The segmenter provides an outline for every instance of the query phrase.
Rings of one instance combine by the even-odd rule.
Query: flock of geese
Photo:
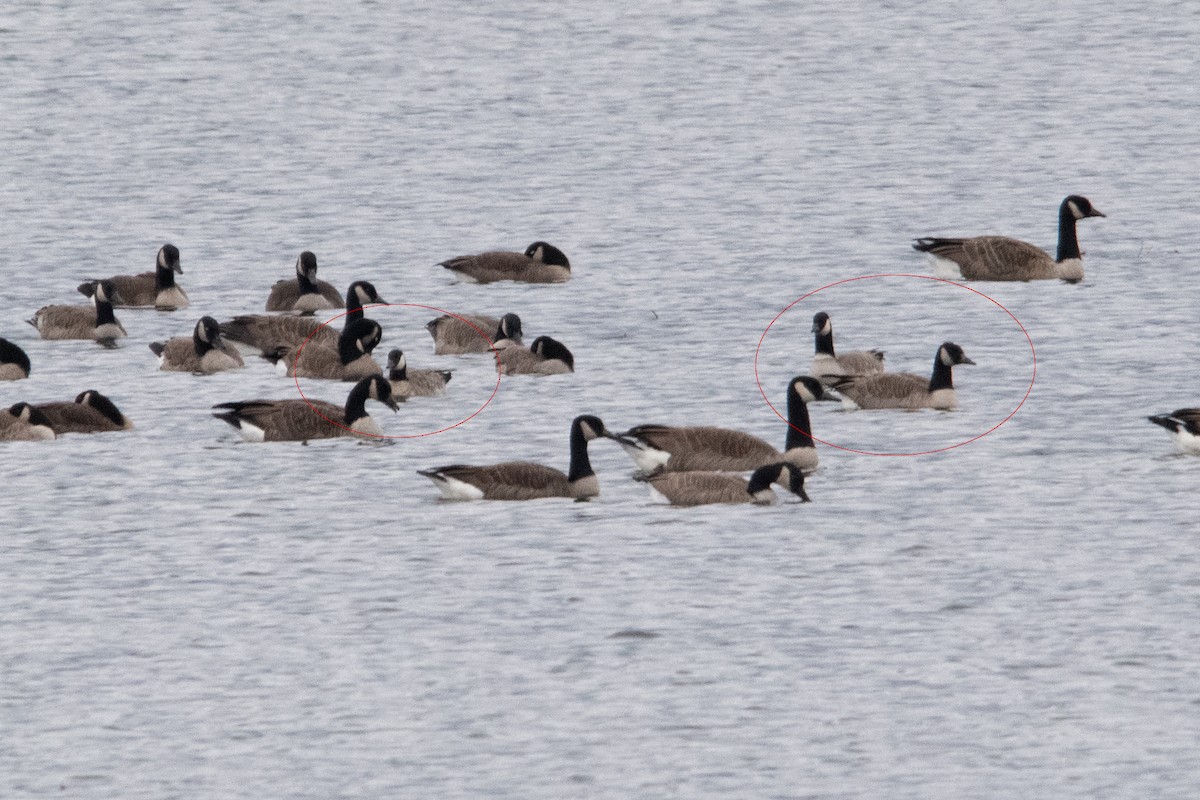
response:
[[[882,350],[836,352],[830,315],[820,311],[813,317],[814,354],[808,374],[794,377],[787,387],[787,429],[783,450],[742,431],[708,426],[641,425],[621,433],[611,433],[597,416],[580,415],[570,423],[568,472],[524,460],[482,466],[458,464],[422,470],[446,498],[520,500],[559,496],[583,501],[599,494],[599,483],[588,457],[588,443],[600,438],[614,440],[631,456],[641,479],[675,505],[775,502],[774,484],[808,502],[803,480],[819,465],[807,404],[839,399],[848,407],[863,409],[956,409],[953,367],[974,364],[958,343],[945,342],[936,347],[929,376],[887,372]],[[248,353],[271,360],[282,375],[352,382],[345,405],[298,398],[232,401],[215,405],[213,416],[235,428],[248,441],[302,441],[343,436],[385,436],[366,408],[370,400],[397,411],[400,400],[444,394],[452,376],[448,370],[409,369],[403,350],[391,349],[384,368],[372,357],[383,331],[365,312],[384,301],[369,281],[352,282],[345,295],[317,276],[317,258],[307,250],[297,258],[294,278],[280,280],[270,289],[262,314],[243,315],[221,322],[208,315],[198,319],[191,335],[149,345],[164,369],[205,375],[243,367]],[[939,278],[986,281],[1083,280],[1082,256],[1076,233],[1077,220],[1104,216],[1085,198],[1074,194],[1061,201],[1056,256],[1020,240],[999,236],[917,239],[913,248],[928,254]],[[77,290],[92,300],[90,305],[48,305],[36,311],[28,321],[43,339],[92,340],[109,348],[127,334],[113,308],[141,306],[167,310],[186,309],[190,299],[174,278],[181,273],[179,249],[168,243],[159,250],[154,271],[84,281]],[[520,317],[511,313],[498,317],[465,313],[444,315],[427,323],[436,354],[486,354],[501,374],[543,376],[574,372],[574,359],[566,345],[545,335],[524,346]],[[125,430],[132,426],[112,401],[93,389],[69,401],[34,404],[19,402],[0,412],[0,441],[52,439],[63,434]],[[571,278],[570,262],[560,249],[539,240],[521,252],[489,252],[452,258],[439,264],[466,282],[563,283]],[[1148,419],[1170,431],[1183,451],[1200,454],[1200,408],[1187,408]],[[0,381],[28,377],[31,363],[21,347],[0,337]],[[345,309],[341,331],[320,323],[314,314]]]

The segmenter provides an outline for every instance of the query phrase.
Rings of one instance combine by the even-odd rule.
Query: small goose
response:
[[[28,322],[36,328],[43,339],[57,340],[66,339],[92,339],[107,347],[115,347],[115,339],[128,335],[123,326],[116,320],[113,310],[113,300],[117,295],[114,284],[107,279],[96,283],[92,296],[93,308],[82,306],[51,305],[40,308]]]
[[[30,360],[22,348],[4,338],[0,337],[0,381],[5,381],[25,379],[29,376],[31,368]]]
[[[1189,454],[1200,454],[1200,408],[1186,408],[1177,410],[1165,415],[1149,416],[1147,420],[1170,431],[1177,446],[1181,452]]]
[[[79,394],[73,402],[56,402],[39,404],[35,407],[45,415],[56,434],[112,432],[133,429],[133,424],[119,410],[111,400],[96,390],[88,390]]]
[[[832,385],[832,378],[850,375],[860,376],[884,372],[884,352],[877,349],[866,351],[854,351],[835,356],[831,319],[826,312],[818,312],[813,318],[812,331],[815,335],[815,352],[812,362],[810,373],[827,385]]]
[[[598,416],[584,415],[574,418],[570,428],[570,466],[567,475],[554,468],[531,462],[516,461],[484,466],[454,465],[419,471],[422,476],[429,477],[447,500],[489,499],[494,500],[527,500],[550,497],[564,497],[585,501],[600,494],[599,482],[591,466],[587,448],[590,441],[601,437],[613,438]]]
[[[695,506],[713,504],[727,504],[750,503],[762,505],[773,504],[777,498],[770,484],[777,482],[786,486],[804,502],[811,502],[804,489],[804,479],[801,471],[783,461],[761,467],[754,471],[748,481],[736,475],[718,472],[661,472],[651,476],[640,476],[636,479],[646,482],[674,506]]]
[[[435,342],[435,355],[474,353],[488,353],[495,342],[507,339],[518,345],[522,343],[521,319],[515,313],[509,313],[498,319],[490,316],[465,314],[455,316],[446,314],[425,324]],[[490,341],[484,338],[493,333]]]
[[[559,283],[567,281],[571,275],[570,262],[561,250],[543,241],[538,241],[529,245],[523,253],[493,251],[474,255],[458,256],[438,264],[471,281],[485,283],[508,280],[532,283]]]
[[[911,373],[887,373],[860,377],[848,376],[837,381],[833,386],[842,396],[861,409],[892,409],[896,408],[912,410],[926,408],[953,410],[957,408],[956,396],[953,386],[952,367],[960,364],[975,365],[974,361],[967,357],[959,345],[946,341],[939,347],[935,356],[931,378],[927,380]]]
[[[47,416],[30,404],[20,401],[4,411],[0,411],[0,441],[28,441],[49,440],[57,438]]]
[[[510,340],[501,340],[493,347],[497,360],[497,370],[506,375],[521,375],[542,376],[563,374],[574,372],[574,359],[570,351],[560,342],[548,336],[539,336],[534,340],[529,349],[517,345]]]
[[[432,369],[408,370],[403,352],[399,349],[394,349],[389,352],[387,361],[388,377],[395,397],[401,398],[433,396],[443,394],[452,376],[451,371]]]
[[[982,236],[970,238],[922,238],[915,241],[912,248],[929,254],[937,276],[955,279],[999,281],[1022,281],[1057,278],[1072,283],[1083,280],[1082,254],[1077,240],[1076,221],[1086,218],[1106,216],[1093,207],[1089,199],[1072,194],[1062,201],[1059,211],[1059,235],[1057,255],[1053,258],[1041,248],[1021,240],[1000,236]]]
[[[705,426],[641,425],[615,437],[644,476],[661,472],[721,471],[742,472],[780,462],[786,462],[804,474],[810,474],[817,468],[818,462],[807,404],[825,398],[825,389],[818,380],[810,376],[797,376],[788,383],[788,429],[783,453],[758,437],[736,430]]]
[[[266,400],[262,399],[218,404],[212,408],[226,410],[212,415],[237,429],[244,439],[254,442],[273,441],[302,441],[355,435],[380,437],[385,435],[377,422],[368,415],[365,408],[366,400],[372,399],[384,404],[394,411],[398,410],[398,404],[392,396],[390,384],[381,375],[361,379],[351,390],[343,408],[325,401],[298,399]]]
[[[179,250],[174,245],[164,244],[157,253],[156,270],[135,275],[120,275],[107,279],[116,286],[115,305],[134,307],[154,307],[160,310],[174,310],[187,307],[189,303],[187,295],[175,282],[175,273],[182,274]],[[91,296],[98,280],[88,280],[78,286],[77,290],[86,296]]]
[[[287,377],[301,377],[350,381],[355,381],[371,375],[382,375],[383,369],[370,355],[382,337],[381,327],[373,320],[362,318],[347,326],[339,335],[336,348],[324,344],[309,342],[301,346],[287,347],[273,353],[269,353],[264,356],[277,364]]]
[[[243,367],[244,361],[240,353],[222,339],[219,325],[213,317],[206,316],[197,321],[192,337],[175,337],[165,342],[150,343],[149,348],[160,360],[160,370],[171,371],[182,371],[205,374]]]
[[[324,325],[314,317],[304,316],[253,314],[237,316],[230,321],[220,324],[221,333],[229,340],[264,353],[272,353],[288,347],[298,347],[311,338],[311,343],[336,347],[340,332],[329,324]],[[367,281],[355,281],[348,288],[345,303],[346,313],[342,319],[342,329],[364,316],[364,306],[387,303],[378,294],[373,284]]]
[[[334,286],[325,281],[317,279],[317,259],[311,251],[303,251],[296,261],[296,279],[280,279],[273,285],[264,309],[269,312],[283,312],[290,311],[302,314],[312,314],[320,310],[339,309],[342,305],[342,295]]]

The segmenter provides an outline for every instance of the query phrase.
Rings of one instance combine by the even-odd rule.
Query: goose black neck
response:
[[[364,318],[364,310],[360,307],[350,308],[351,305],[356,305],[356,303],[348,302],[347,307],[349,309],[345,316],[344,327],[347,327],[357,321]]]
[[[1056,261],[1061,262],[1068,259],[1077,259],[1082,258],[1077,238],[1076,220],[1068,201],[1064,201],[1060,207],[1059,216],[1059,237]]]
[[[815,335],[815,353],[822,354],[834,357],[835,355],[832,330],[830,326],[828,332],[818,331]]]
[[[407,367],[405,363],[391,368],[389,372],[389,380],[394,381],[402,381],[407,380]]]
[[[297,270],[297,276],[299,291],[300,294],[315,294],[319,291],[315,282],[309,279],[308,275],[302,270]]]
[[[365,406],[370,390],[370,380],[365,380],[358,383],[349,393],[344,409],[345,424],[350,425],[367,415]]]
[[[358,339],[356,331],[346,328],[339,337],[338,346],[339,359],[343,365],[347,365],[359,358],[365,353],[358,348]]]
[[[96,316],[96,322],[97,326],[108,324],[112,324],[116,322],[113,306],[111,302],[107,301],[101,301],[97,299],[95,302]]]
[[[952,367],[944,362],[942,358],[942,352],[940,349],[935,357],[932,375],[928,390],[931,392],[941,389],[953,389],[952,376]]]
[[[161,291],[165,289],[169,289],[175,286],[174,269],[170,266],[164,266],[160,264],[156,266],[155,280],[156,290]]]
[[[193,344],[195,353],[201,357],[208,353],[213,347],[212,343],[204,339],[200,334],[200,327],[193,331]]]
[[[583,431],[582,423],[577,422],[572,425],[570,437],[570,463],[567,481],[572,482],[595,474],[591,466],[588,454],[588,443]]]
[[[788,399],[788,429],[785,446],[786,450],[801,447],[815,447],[811,433],[811,424],[806,402],[798,393],[794,385],[789,388]]]

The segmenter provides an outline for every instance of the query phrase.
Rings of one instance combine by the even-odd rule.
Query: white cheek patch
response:
[[[1073,201],[1069,201],[1068,206],[1073,216],[1077,220],[1082,219],[1083,215],[1080,210],[1077,204]]]
[[[831,334],[831,320],[827,319],[824,324],[821,330],[821,335],[827,335]]]
[[[532,259],[540,262],[544,260],[544,249],[542,246],[538,246],[532,255]]]

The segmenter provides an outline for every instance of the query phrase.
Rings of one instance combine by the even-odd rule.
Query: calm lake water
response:
[[[134,432],[0,447],[0,797],[465,798],[1194,798],[1200,783],[1200,566],[1195,489],[1200,460],[1181,456],[1145,415],[1196,404],[1198,167],[1200,10],[1183,1],[1072,6],[833,3],[491,4],[484,7],[301,3],[11,3],[0,11],[0,106],[3,110],[0,332],[30,353],[32,378],[0,387],[0,402],[61,400],[96,387],[135,420]],[[955,340],[978,365],[955,370],[959,413],[853,413],[825,403],[811,409],[823,465],[807,484],[813,503],[675,510],[652,499],[620,448],[600,440],[591,450],[603,493],[594,503],[444,504],[418,468],[524,458],[566,467],[569,420],[593,412],[616,431],[647,422],[733,426],[783,444],[784,387],[812,358],[811,316],[830,312],[842,349],[884,348],[891,369],[927,373],[938,343]],[[447,398],[373,411],[394,441],[246,445],[208,410],[218,401],[299,395],[263,361],[211,378],[160,372],[147,343],[189,333],[198,316],[255,312],[305,248],[337,287],[369,278],[392,306],[373,313],[412,366],[455,369]],[[910,243],[915,236],[1005,233],[1053,248],[1060,200],[1079,192],[1109,216],[1080,224],[1087,281],[958,286],[936,281]],[[45,303],[75,303],[80,279],[149,269],[164,241],[178,245],[192,307],[183,312],[118,311],[130,334],[118,350],[38,339],[24,320]],[[486,361],[433,356],[422,307],[521,316],[528,338],[549,333],[574,350],[576,375],[506,380],[479,416],[441,435],[417,437],[473,414],[497,386]],[[438,260],[485,249],[520,249],[543,238],[571,256],[573,280],[558,286],[456,284]],[[347,387],[309,380],[306,395],[341,402]],[[915,458],[851,453],[944,451]]]

